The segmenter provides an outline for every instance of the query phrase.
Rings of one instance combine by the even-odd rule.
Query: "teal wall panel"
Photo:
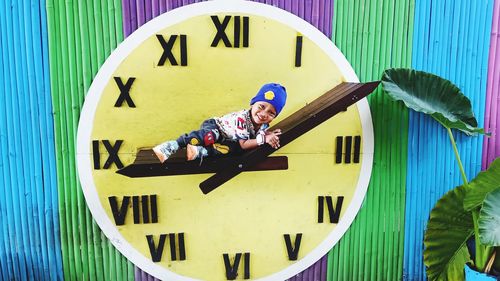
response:
[[[54,135],[49,77],[48,43],[46,24],[45,2],[19,1],[6,0],[0,3],[0,172],[0,275],[2,280],[62,280],[62,269],[55,166]]]
[[[448,79],[458,86],[467,97],[471,100],[474,112],[480,127],[484,125],[488,55],[493,8],[493,0],[477,1],[458,0],[449,1],[416,0],[412,68],[433,73]],[[438,199],[445,193],[456,186],[463,184],[450,140],[445,129],[430,117],[411,111],[409,117],[408,150],[408,167],[406,209],[404,275],[404,280],[425,280],[425,268],[423,264],[423,237],[430,211]],[[469,137],[462,133],[455,132],[454,134],[468,179],[472,179],[481,169],[482,147],[483,137]]]

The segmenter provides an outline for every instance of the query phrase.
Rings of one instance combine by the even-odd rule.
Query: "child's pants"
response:
[[[197,146],[202,146],[206,148],[208,152],[208,156],[219,156],[227,154],[239,154],[243,152],[237,140],[230,140],[226,139],[222,136],[219,128],[216,123],[215,119],[208,119],[203,122],[199,130],[196,130],[181,136],[176,140],[180,147],[185,147],[189,144]]]

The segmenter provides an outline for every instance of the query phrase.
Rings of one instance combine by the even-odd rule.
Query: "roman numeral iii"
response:
[[[351,163],[351,155],[352,157],[352,163],[359,163],[360,159],[361,136],[337,136],[336,141],[335,164],[345,163],[347,164]],[[353,138],[354,140],[354,146],[353,143]],[[342,160],[342,156],[344,156],[343,158]]]
[[[134,221],[134,224],[141,224],[141,212],[142,214],[142,223],[158,223],[157,195],[143,195],[141,196],[124,196],[121,202],[121,205],[119,206],[116,196],[112,196],[108,198],[115,222],[116,225],[124,225],[127,212],[128,212],[130,203],[130,199],[132,198],[132,209]]]
[[[230,258],[229,254],[225,253],[223,254],[224,266],[225,264],[226,278],[228,280],[235,280],[238,275],[238,270],[239,266],[242,256],[244,257],[244,273],[243,278],[246,279],[250,279],[250,253],[237,253],[231,261]]]
[[[240,48],[240,44],[243,48],[249,47],[249,17],[245,16],[225,16],[221,22],[218,16],[213,15],[211,18],[213,23],[216,30],[216,34],[211,44],[211,47],[217,47],[220,41],[222,41],[225,47],[231,48]],[[232,19],[233,26],[232,43],[231,42],[227,33],[226,34],[226,30],[231,20]]]
[[[167,234],[160,234],[159,240],[157,246],[153,235],[146,235],[147,242],[150,250],[151,257],[153,262],[160,262],[162,259],[163,252],[167,238],[168,236],[170,251],[170,256],[172,261],[180,260],[181,261],[186,260],[186,253],[184,233],[171,233]]]

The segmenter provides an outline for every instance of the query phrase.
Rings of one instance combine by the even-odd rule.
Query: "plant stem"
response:
[[[486,266],[487,261],[488,257],[487,254],[491,250],[481,244],[479,238],[479,227],[478,222],[479,214],[479,210],[471,210],[473,221],[474,230],[475,248],[475,265],[477,269],[483,272]],[[450,138],[459,167],[464,184],[467,188],[468,181],[464,170],[454,138],[451,129],[447,127],[448,134]]]
[[[452,132],[450,128],[447,128],[448,134],[449,136],[454,150],[455,156],[457,160],[462,177],[464,184],[464,185],[468,185],[468,181],[462,164],[454,138]]]

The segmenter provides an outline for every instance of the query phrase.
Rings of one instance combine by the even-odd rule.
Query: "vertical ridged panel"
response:
[[[477,1],[450,1],[416,0],[413,57],[413,68],[436,74],[450,80],[459,87],[470,100],[480,127],[484,125],[488,51],[490,39],[489,31],[491,27],[493,0]],[[458,167],[449,138],[445,129],[429,116],[411,111],[409,116],[407,198],[405,234],[404,280],[425,280],[425,268],[423,264],[423,237],[430,211],[438,199],[449,190],[462,183]],[[453,132],[467,177],[470,181],[479,171],[481,166],[482,137],[469,137],[461,133]]]
[[[491,137],[484,139],[483,153],[482,170],[486,169],[489,165],[496,157],[500,157],[500,138],[499,134],[500,118],[500,39],[500,0],[496,0],[494,4],[493,13],[493,18],[491,32],[491,38],[489,54],[487,89],[487,94],[485,114],[485,127],[486,131],[491,132]]]
[[[0,184],[0,280],[62,280],[62,269],[57,199],[54,141],[51,99],[50,94],[47,27],[44,1],[37,2],[7,0],[0,3]]]
[[[401,280],[404,230],[405,181],[406,176],[408,116],[407,110],[400,104],[394,102],[379,90],[369,96],[369,100],[374,128],[375,146],[373,170],[369,188],[362,207],[352,225],[336,246],[330,252],[328,258],[328,280]],[[384,69],[392,67],[410,67],[411,61],[414,4],[413,0],[401,1],[363,0],[357,1],[335,0],[333,40],[350,62],[362,82],[379,80]]]
[[[168,11],[178,7],[202,1],[200,0],[168,0],[164,1],[160,0],[146,0],[142,1],[130,0],[122,0],[123,12],[123,29],[125,36],[129,35],[146,22],[155,17]],[[317,28],[327,36],[331,37],[332,28],[333,0],[320,0],[308,1],[282,0],[278,1],[274,0],[261,0],[256,2],[264,3],[278,7],[294,14],[306,20]],[[304,280],[326,280],[326,275],[327,259],[323,258],[308,269],[289,280],[295,281]],[[135,280],[155,280],[154,278],[137,268],[135,269]]]
[[[50,66],[53,110],[54,114],[55,142],[57,162],[57,184],[59,192],[59,208],[64,278],[70,280],[133,280],[133,265],[127,262],[102,234],[86,206],[76,173],[75,152],[75,140],[80,111],[86,93],[94,76],[105,59],[123,38],[121,12],[121,4],[119,0],[65,1],[48,0],[46,6],[48,18]]]

